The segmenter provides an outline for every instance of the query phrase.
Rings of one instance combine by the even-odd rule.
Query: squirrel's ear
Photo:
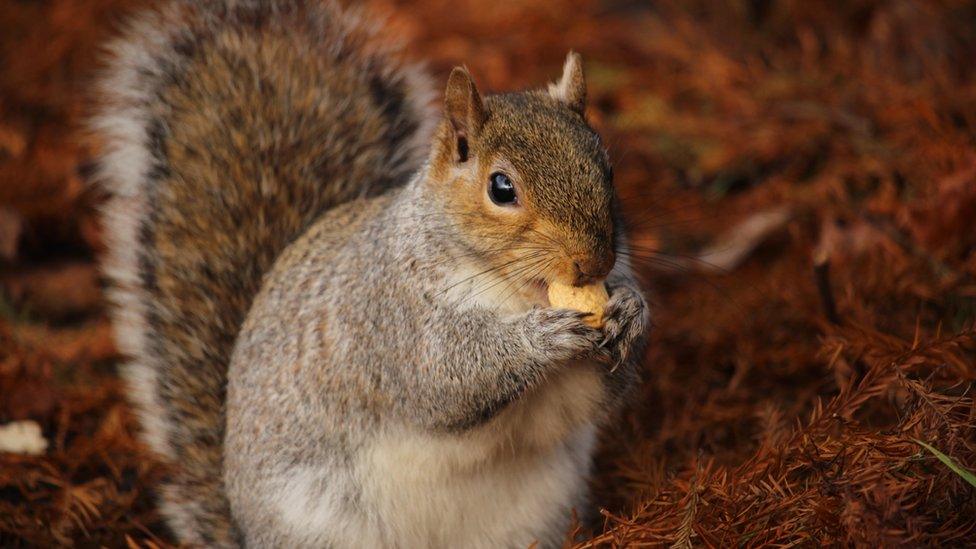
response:
[[[570,108],[582,115],[585,111],[586,95],[586,86],[582,66],[582,60],[580,55],[570,50],[566,58],[563,69],[563,73],[559,81],[549,85],[548,90],[550,96],[564,103]]]
[[[466,68],[462,67],[455,67],[450,75],[445,93],[445,111],[455,135],[457,150],[457,158],[462,162],[467,161],[468,151],[468,140],[478,134],[484,123],[486,116],[481,97],[473,80]]]

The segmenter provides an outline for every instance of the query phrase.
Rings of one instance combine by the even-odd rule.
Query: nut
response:
[[[576,287],[554,282],[549,285],[548,292],[548,298],[551,305],[555,307],[566,308],[592,314],[583,321],[592,326],[597,328],[603,326],[603,312],[609,296],[602,282],[581,287]]]

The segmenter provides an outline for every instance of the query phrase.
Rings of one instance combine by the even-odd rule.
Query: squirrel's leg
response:
[[[460,311],[444,309],[433,311],[426,325],[438,327],[419,345],[415,367],[422,373],[399,388],[404,413],[426,428],[443,431],[458,431],[473,427],[487,421],[526,391],[540,384],[549,374],[574,359],[601,353],[600,344],[604,337],[603,332],[582,322],[584,314],[561,309],[537,308],[520,314],[501,316],[491,311],[478,309]]]

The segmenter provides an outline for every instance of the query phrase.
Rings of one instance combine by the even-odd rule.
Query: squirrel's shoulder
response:
[[[255,322],[266,322],[272,317],[280,319],[292,318],[310,305],[318,307],[325,303],[312,303],[326,298],[312,287],[319,283],[333,290],[351,291],[355,288],[335,288],[340,282],[357,276],[368,264],[382,261],[379,256],[383,243],[375,239],[370,242],[368,225],[379,225],[402,190],[395,189],[378,196],[358,199],[339,205],[320,216],[293,242],[282,251],[266,275],[261,290],[254,299],[245,329],[256,326]],[[370,245],[363,245],[363,239]]]
[[[365,248],[352,241],[368,237],[363,234],[369,232],[368,225],[380,223],[380,218],[386,216],[403,189],[397,188],[378,196],[353,200],[339,205],[324,213],[307,228],[302,235],[282,251],[272,271],[291,271],[304,261],[326,261],[345,250],[353,250],[369,253],[369,248]]]

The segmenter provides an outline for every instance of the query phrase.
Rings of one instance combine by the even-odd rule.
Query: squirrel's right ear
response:
[[[466,68],[462,67],[455,67],[450,75],[445,93],[445,112],[454,133],[456,146],[457,160],[463,162],[467,160],[468,154],[468,141],[479,133],[486,118],[486,114],[481,97],[473,80]]]
[[[577,53],[570,50],[565,60],[562,75],[558,82],[549,85],[548,90],[550,96],[562,102],[568,107],[581,115],[585,113],[586,95],[586,85],[582,67],[582,57]]]

